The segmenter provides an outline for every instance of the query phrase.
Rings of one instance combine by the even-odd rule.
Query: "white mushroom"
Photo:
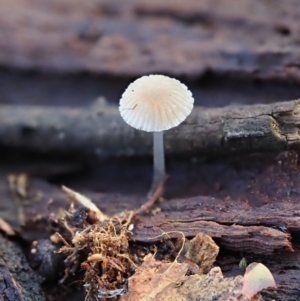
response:
[[[175,127],[184,121],[191,112],[193,108],[194,100],[191,93],[186,86],[177,80],[163,75],[150,75],[139,78],[129,85],[123,94],[120,102],[119,111],[125,122],[137,129],[149,132],[154,132],[154,140],[153,144],[154,156],[154,172],[151,192],[155,191],[165,174],[165,165],[163,139],[163,131]]]

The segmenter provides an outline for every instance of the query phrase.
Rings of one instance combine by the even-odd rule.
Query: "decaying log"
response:
[[[288,232],[300,232],[300,211],[297,202],[293,203],[285,200],[281,203],[276,202],[256,207],[252,207],[244,202],[229,200],[226,201],[210,197],[204,197],[202,196],[185,199],[186,200],[181,199],[163,202],[160,207],[162,212],[151,218],[155,221],[164,220],[167,222],[175,221],[179,223],[206,221],[211,221],[223,225],[262,226],[273,227],[287,233]],[[145,222],[143,219],[143,224],[147,225],[147,217]],[[186,213],[183,217],[182,212]]]
[[[227,249],[249,251],[256,253],[271,253],[276,250],[285,250],[292,251],[289,232],[300,232],[300,212],[298,209],[298,204],[286,203],[279,203],[269,204],[264,206],[253,208],[244,203],[231,201],[224,201],[209,197],[195,197],[195,198],[167,201],[161,205],[162,212],[150,217],[146,216],[137,223],[133,233],[133,239],[140,241],[150,240],[166,232],[170,237],[176,237],[180,236],[180,232],[184,233],[187,237],[193,237],[200,231],[216,239],[218,243]]]
[[[288,233],[290,225],[285,222],[289,220],[294,232],[300,232],[300,223],[296,226],[299,219],[295,214],[298,205],[291,205],[282,212],[278,209],[277,215],[273,212],[272,220],[268,220],[267,208],[261,211],[252,209],[238,202],[227,205],[227,201],[204,197],[199,197],[191,199],[171,200],[161,205],[162,212],[154,216],[142,216],[135,225],[132,239],[143,242],[152,242],[161,239],[160,235],[164,232],[178,231],[169,234],[170,237],[178,237],[180,231],[187,237],[192,237],[201,232],[213,237],[224,248],[237,251],[246,251],[261,254],[268,254],[277,250],[284,251],[292,251],[292,246],[290,240],[290,235],[272,227],[284,228]],[[22,229],[21,234],[24,239],[30,242],[40,238],[49,238],[50,232],[45,231],[50,213],[57,214],[60,208],[68,208],[68,198],[60,189],[41,181],[31,181],[27,200],[22,209],[26,218],[25,225]],[[116,199],[116,194],[99,194],[91,198],[102,209],[112,207],[120,209],[126,205],[121,203],[126,198]],[[12,203],[7,195],[3,200]],[[262,227],[264,218],[268,222]],[[132,203],[127,205],[133,207]],[[140,203],[144,202],[141,198]]]
[[[272,5],[267,2],[245,0],[237,3],[233,0],[204,1],[190,0],[186,3],[170,1],[152,1],[128,0],[123,3],[113,0],[91,0],[83,2],[78,0],[71,1],[67,0],[49,3],[46,8],[42,5],[33,6],[25,0],[17,0],[9,2],[1,0],[0,23],[0,65],[7,67],[24,68],[39,70],[54,70],[62,72],[73,71],[86,71],[101,74],[138,76],[147,73],[161,72],[176,75],[200,76],[209,70],[216,74],[231,74],[253,78],[295,80],[299,82],[299,42],[296,35],[299,30],[299,11],[294,0],[273,0]]]
[[[72,108],[60,108],[62,109],[40,107],[0,106],[0,147],[20,150],[21,149],[43,154],[61,154],[80,157],[84,156],[86,160],[92,160],[98,157],[109,156],[123,156],[152,155],[152,134],[146,132],[133,129],[122,120],[116,106],[107,105],[103,102],[98,102],[94,105],[86,109]],[[300,142],[299,129],[300,100],[283,102],[267,105],[242,106],[213,109],[207,109],[196,107],[186,121],[177,127],[165,132],[166,154],[193,156],[217,156],[238,153],[299,149]]]
[[[194,184],[201,188],[196,191],[197,195],[212,195],[209,197],[201,196],[187,199],[181,191],[181,199],[170,199],[158,204],[162,212],[152,217],[143,216],[135,226],[133,239],[149,242],[149,238],[159,235],[164,231],[181,231],[188,236],[193,236],[202,231],[214,237],[220,245],[227,249],[261,252],[264,247],[269,252],[273,250],[291,249],[288,234],[283,231],[296,235],[300,232],[300,228],[298,204],[300,191],[299,184],[300,174],[297,162],[298,158],[294,152],[279,154],[259,154],[243,156],[236,156],[235,160],[226,157],[220,162],[208,163],[196,165],[195,172],[191,171]],[[16,203],[10,190],[6,177],[0,181],[0,195],[1,217],[13,226],[18,228],[18,212],[21,206],[26,226],[21,229],[21,236],[28,242],[41,238],[49,238],[49,232],[45,231],[49,223],[48,220],[50,213],[57,214],[60,208],[68,208],[67,195],[58,187],[41,180],[29,179],[27,198]],[[120,211],[138,209],[145,201],[145,194],[136,193],[136,189],[143,180],[134,178],[127,183],[131,188],[131,194],[113,193],[109,189],[104,193],[94,191],[78,190],[82,193],[93,200],[103,212],[110,215],[119,213]],[[171,178],[166,188],[174,189],[173,185],[177,186],[178,182],[173,183]],[[105,176],[100,174],[96,179],[98,183],[103,181]],[[113,180],[113,189],[122,184]],[[180,190],[190,190],[181,183]],[[270,242],[270,246],[266,246],[265,242]],[[103,188],[107,190],[106,183]]]
[[[197,235],[197,233],[201,232],[212,237],[217,243],[219,245],[225,249],[236,251],[241,251],[259,254],[271,254],[277,251],[284,251],[293,252],[290,235],[277,230],[261,226],[247,226],[247,227],[235,225],[229,226],[219,224],[215,222],[199,221],[182,222],[168,219],[164,221],[160,220],[159,223],[151,222],[147,219],[140,223],[139,222],[134,230],[132,239],[135,240],[145,242],[153,242],[168,237],[172,238],[181,237],[183,233],[186,237],[193,237]]]
[[[4,238],[1,234],[0,236],[0,300],[11,301],[33,301],[31,300],[41,301],[45,300],[44,295],[41,289],[40,284],[40,280],[32,270],[29,265],[20,247]]]

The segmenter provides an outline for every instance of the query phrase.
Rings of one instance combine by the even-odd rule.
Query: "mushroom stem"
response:
[[[151,195],[155,192],[157,188],[163,179],[165,175],[165,163],[164,150],[163,135],[163,131],[159,131],[161,132],[154,132],[153,139],[153,160],[154,164],[153,179],[152,186],[150,191]]]

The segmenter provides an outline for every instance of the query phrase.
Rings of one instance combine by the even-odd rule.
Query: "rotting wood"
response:
[[[284,251],[293,252],[290,235],[275,229],[261,226],[245,226],[231,225],[233,226],[224,225],[209,221],[179,222],[170,219],[156,223],[149,222],[149,219],[144,220],[135,226],[132,239],[137,241],[146,242],[153,242],[164,238],[164,233],[167,237],[174,238],[179,237],[179,233],[184,233],[186,237],[194,237],[200,232],[210,236],[223,248],[235,251],[241,251],[259,254],[271,254],[277,251]],[[185,215],[183,211],[181,215]]]
[[[0,147],[28,151],[35,153],[74,156],[86,161],[90,161],[107,156],[133,156],[152,155],[152,137],[149,133],[133,129],[122,120],[116,106],[108,105],[104,102],[96,102],[93,106],[83,109],[75,108],[33,107],[11,106],[0,106]],[[296,149],[300,149],[300,136],[298,132],[300,123],[300,99],[295,101],[283,102],[266,105],[240,106],[233,106],[215,109],[194,108],[192,114],[179,126],[165,133],[166,153],[174,155],[195,156],[218,156],[231,154]]]
[[[273,0],[271,5],[267,2],[246,0],[237,3],[232,0],[204,1],[190,0],[186,3],[166,1],[151,1],[129,0],[123,3],[110,0],[70,1],[50,2],[46,10],[43,5],[32,6],[26,0],[16,0],[12,2],[1,0],[0,23],[1,32],[0,47],[0,65],[7,67],[41,70],[53,70],[62,72],[79,71],[86,71],[100,74],[137,76],[148,73],[160,72],[176,75],[201,76],[209,70],[216,74],[233,74],[237,77],[244,76],[251,78],[295,80],[299,82],[299,42],[296,37],[299,30],[299,11],[296,7],[295,0]],[[19,28],[23,28],[26,33],[20,32]]]
[[[33,301],[31,300],[41,301],[45,300],[44,295],[40,286],[39,279],[32,270],[29,265],[21,249],[15,244],[9,241],[0,234],[0,300],[15,301]]]
[[[285,200],[281,203],[272,203],[257,207],[250,207],[248,204],[237,201],[225,201],[210,197],[199,196],[183,200],[182,199],[167,201],[161,204],[161,208],[162,212],[151,218],[151,222],[165,221],[166,223],[170,222],[185,223],[203,221],[210,221],[225,225],[262,226],[273,227],[287,233],[300,232],[300,210],[297,202],[292,203]],[[142,223],[147,226],[148,220],[146,216]],[[181,214],[184,212],[184,216]]]
[[[29,217],[33,218],[41,213],[45,214],[44,217],[40,215],[40,220],[32,221],[31,225],[29,225],[20,233],[24,238],[27,234],[26,231],[35,231],[32,237],[36,237],[42,234],[47,236],[49,234],[45,230],[48,218],[48,214],[57,212],[59,208],[67,206],[66,198],[64,194],[60,189],[40,181],[30,181],[29,194],[35,196],[35,202],[26,208],[26,212],[30,213]],[[246,248],[247,245],[254,243],[254,250],[258,250],[257,254],[267,254],[258,249],[261,242],[271,242],[271,247],[277,243],[276,250],[283,250],[280,246],[282,246],[288,235],[280,231],[265,227],[255,227],[227,226],[227,233],[223,232],[217,234],[220,238],[215,238],[218,244],[225,249],[230,249],[239,243]],[[165,201],[160,205],[165,214],[169,214],[185,207],[180,218],[185,219],[185,211],[196,211],[201,215],[201,208],[205,211],[208,217],[209,208],[211,208],[211,212],[216,212],[219,207],[219,214],[229,212],[235,207],[243,216],[243,211],[245,211],[244,215],[252,215],[246,203],[232,202],[228,203],[227,201],[215,200],[212,198],[205,198],[201,197],[192,199],[190,203],[188,200],[175,200]],[[296,284],[287,284],[286,288],[280,287],[280,291],[281,295],[287,292],[290,294],[296,293]],[[206,222],[207,228],[212,228],[219,232],[220,229],[224,229],[222,224],[210,222]],[[105,203],[116,206],[113,201],[116,196],[112,196],[98,202],[102,206],[106,206]],[[187,221],[183,223],[187,234],[192,225]],[[142,216],[141,221],[149,224],[147,216]],[[55,199],[53,203],[46,203],[51,197]],[[250,252],[252,250],[240,248],[235,251],[241,250]],[[294,214],[293,208],[289,207],[290,215]],[[288,270],[286,275],[293,275],[291,270]],[[186,218],[192,218],[188,213]],[[211,227],[213,223],[218,227]],[[11,201],[6,196],[7,202]],[[42,263],[41,268],[44,268],[44,263]],[[276,216],[274,216],[274,222],[276,222]],[[232,231],[235,227],[238,231]],[[147,232],[149,235],[156,234]],[[240,236],[233,236],[238,233]],[[169,222],[167,218],[164,222]],[[262,244],[261,248],[266,247]],[[258,235],[267,235],[264,237]],[[163,233],[159,230],[159,234]],[[30,242],[32,240],[27,237]],[[145,242],[149,242],[148,238]],[[280,260],[284,260],[282,256]],[[261,222],[258,219],[257,223]],[[136,224],[137,228],[140,225]],[[164,236],[157,238],[160,239]],[[256,235],[260,231],[262,232]],[[251,235],[253,240],[251,241]]]
[[[148,242],[150,237],[160,235],[162,230],[166,232],[171,231],[182,231],[187,236],[194,236],[201,231],[218,239],[218,243],[226,248],[236,250],[250,250],[254,252],[270,252],[277,249],[291,249],[289,235],[275,229],[269,229],[268,226],[293,232],[300,232],[297,204],[282,204],[278,203],[251,209],[246,203],[233,200],[224,200],[207,197],[197,197],[190,199],[165,201],[160,205],[162,212],[152,217],[144,216],[141,221],[136,225],[133,238],[142,241]],[[51,212],[57,213],[60,208],[68,208],[67,198],[62,190],[42,181],[31,180],[29,190],[29,198],[24,208],[26,219],[26,227],[22,229],[21,234],[23,238],[30,241],[39,238],[45,238],[49,236],[44,230],[48,223],[48,217]],[[111,211],[110,206],[117,206],[115,202],[119,202],[118,208],[125,208],[122,200],[128,202],[129,200],[108,194],[101,194],[91,197],[102,209]],[[138,208],[138,202],[134,205],[131,200],[127,205],[129,209]],[[2,201],[5,208],[5,202],[12,204],[8,195]],[[8,221],[15,220],[4,212],[5,217]],[[270,242],[270,246],[265,246],[264,242]],[[240,227],[230,226],[235,223]],[[272,217],[268,214],[271,209]],[[252,247],[248,248],[251,242]]]
[[[193,237],[200,231],[216,239],[219,244],[227,249],[257,253],[271,253],[279,250],[292,251],[289,232],[294,233],[300,233],[300,213],[297,203],[279,203],[269,204],[264,206],[253,208],[244,203],[233,201],[227,202],[209,197],[196,197],[189,199],[167,201],[161,205],[162,212],[152,216],[144,216],[135,226],[133,233],[133,239],[140,241],[151,241],[151,237],[156,237],[161,234],[170,232],[170,237],[177,237],[175,231],[182,232],[188,237]]]
[[[132,239],[143,242],[153,242],[161,239],[163,236],[157,237],[164,232],[177,231],[181,231],[187,237],[192,237],[201,232],[213,237],[217,241],[219,245],[227,249],[238,251],[245,251],[264,254],[272,253],[276,250],[287,251],[292,251],[292,246],[290,240],[290,235],[272,227],[283,226],[289,221],[292,228],[293,232],[300,232],[300,223],[296,229],[298,217],[295,214],[298,204],[291,204],[282,212],[278,208],[278,216],[273,212],[272,220],[268,219],[268,210],[261,209],[262,215],[257,207],[256,214],[251,212],[251,209],[243,203],[235,202],[231,202],[231,207],[226,201],[205,197],[198,197],[189,200],[168,200],[161,204],[162,212],[152,216],[144,216],[135,223]],[[22,228],[20,233],[23,238],[29,242],[39,238],[48,238],[50,234],[45,229],[49,222],[48,218],[51,213],[56,214],[60,208],[68,208],[68,201],[63,191],[56,187],[43,182],[34,180],[30,181],[29,194],[32,199],[24,208],[25,216],[27,217],[26,226]],[[122,207],[115,204],[116,195],[110,195],[101,194],[97,201],[94,198],[95,203],[99,204],[101,208],[112,206]],[[262,226],[264,217],[266,221],[265,226]],[[174,232],[169,237],[177,236]],[[6,202],[10,202],[9,198],[5,198]],[[156,239],[151,240],[151,238],[156,237]]]

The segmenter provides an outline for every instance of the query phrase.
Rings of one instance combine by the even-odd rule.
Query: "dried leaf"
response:
[[[186,274],[189,268],[187,264],[178,262],[170,263],[156,261],[153,256],[150,254],[145,257],[142,265],[137,269],[135,274],[128,279],[128,292],[120,297],[120,301],[152,301],[156,300],[163,301],[212,301],[210,300],[221,301],[227,300],[236,301],[250,301],[242,292],[243,278],[242,276],[224,278],[222,273],[219,267],[215,267],[207,275],[193,275],[187,276]],[[263,299],[259,293],[251,301],[262,301]]]
[[[243,294],[249,298],[250,299],[256,294],[262,290],[269,287],[273,287],[276,288],[276,284],[272,274],[271,273],[267,267],[260,263],[251,263],[246,269],[246,270],[243,283]]]
[[[142,265],[136,272],[133,276],[129,278],[128,283],[128,294],[121,297],[121,301],[137,300],[135,301],[144,300],[166,300],[164,299],[157,299],[157,295],[159,294],[170,285],[172,286],[177,283],[181,283],[181,279],[184,277],[188,270],[188,265],[175,262],[174,264],[157,261],[154,258],[151,254],[145,255],[144,261]]]

